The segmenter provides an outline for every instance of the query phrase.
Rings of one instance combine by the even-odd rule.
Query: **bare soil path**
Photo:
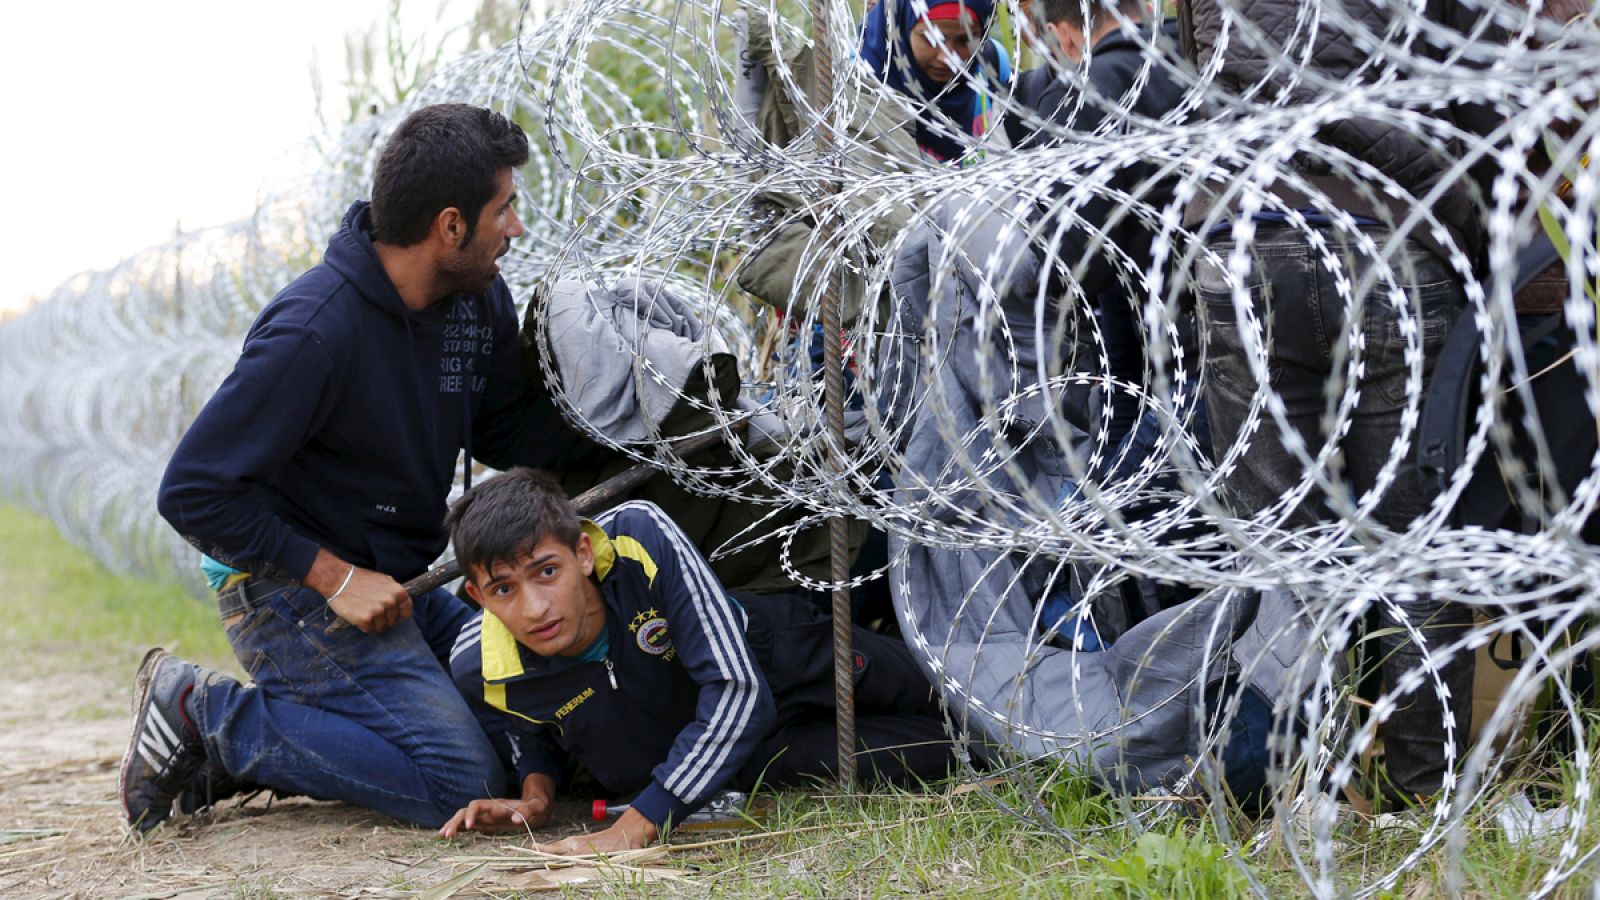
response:
[[[39,670],[12,658],[1,667],[5,680],[0,682],[0,897],[124,898],[326,896],[350,898],[412,896],[473,868],[464,856],[503,853],[507,842],[484,837],[443,843],[428,832],[347,805],[259,796],[244,804],[228,803],[195,819],[170,822],[141,840],[127,830],[115,792],[117,767],[129,733],[131,676],[119,683],[110,675]],[[516,887],[545,887],[497,873],[487,873],[457,895],[503,894]],[[558,812],[557,821],[577,822],[577,803]]]

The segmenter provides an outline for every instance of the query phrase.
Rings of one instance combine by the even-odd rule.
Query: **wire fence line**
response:
[[[1467,3],[1477,28],[1446,28],[1421,4],[1304,3],[1274,29],[1228,3],[1213,4],[1209,49],[1185,60],[1151,28],[1127,28],[1141,55],[1131,90],[1107,96],[1085,67],[1054,61],[1066,106],[1040,111],[990,56],[941,51],[982,89],[988,128],[936,110],[905,52],[871,72],[853,30],[833,31],[836,84],[827,98],[809,96],[811,47],[803,19],[774,4],[591,0],[527,26],[506,46],[445,65],[402,106],[349,129],[309,178],[266,201],[251,219],[139,252],[111,271],[80,275],[0,330],[0,486],[110,566],[198,581],[190,549],[155,516],[154,490],[176,439],[230,367],[246,328],[267,299],[309,264],[349,200],[364,195],[382,138],[412,108],[449,99],[494,106],[527,126],[535,152],[518,177],[527,232],[501,266],[519,301],[543,310],[559,295],[603,305],[623,290],[642,321],[670,296],[693,312],[704,357],[732,351],[745,375],[740,403],[697,400],[726,435],[737,465],[710,470],[670,456],[660,431],[621,438],[593,422],[594,405],[560,376],[564,349],[536,322],[545,374],[568,412],[598,439],[660,464],[691,489],[867,521],[891,537],[889,578],[901,629],[925,658],[962,735],[998,744],[1022,814],[1068,839],[1203,806],[1242,862],[1282,844],[1314,893],[1381,892],[1441,843],[1458,853],[1470,827],[1506,807],[1504,784],[1542,747],[1559,746],[1574,779],[1538,891],[1550,894],[1596,862],[1591,803],[1592,618],[1600,576],[1589,530],[1600,494],[1594,448],[1600,401],[1595,305],[1600,266],[1595,230],[1600,32],[1592,12],[1556,22],[1537,4]],[[1376,794],[1370,771],[1396,712],[1430,698],[1444,771],[1439,796],[1416,817],[1416,849],[1378,871],[1352,863],[1340,816],[1351,796]],[[1470,320],[1455,448],[1417,490],[1441,363],[1457,322]],[[1517,658],[1514,673],[1465,734],[1450,665],[1494,647]],[[838,338],[850,363],[847,446],[827,437],[814,350]],[[1113,822],[1063,827],[1045,801],[1079,776],[1113,787]],[[1277,815],[1240,821],[1235,735],[1265,723],[1258,804]],[[1543,234],[1563,258],[1538,311],[1519,300],[1518,261]],[[1416,147],[1435,175],[1418,181],[1340,136],[1358,127]],[[641,344],[633,374],[639,389],[682,389]],[[846,294],[844,334],[820,332],[821,295],[831,283]],[[1317,308],[1291,306],[1274,272],[1289,258]],[[1378,645],[1415,658],[1361,690]],[[1361,64],[1347,71],[1312,64],[1331,45],[1357,49]],[[734,429],[766,415],[776,440],[751,450]],[[1040,22],[1012,12],[1012,48],[1042,35]],[[1507,501],[1498,520],[1466,515],[1485,495]],[[1140,104],[1154,84],[1174,86],[1161,111]],[[962,148],[955,162],[922,151],[943,138]],[[1320,359],[1314,379],[1298,348],[1311,334]],[[1476,129],[1443,110],[1490,110]],[[930,4],[911,2],[913,20],[932,26]],[[1437,629],[1441,609],[1475,613]]]

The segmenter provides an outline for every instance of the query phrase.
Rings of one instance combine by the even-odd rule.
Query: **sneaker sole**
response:
[[[128,772],[138,753],[138,739],[144,724],[140,714],[148,699],[154,673],[162,659],[171,654],[159,647],[150,650],[143,659],[135,677],[132,708],[133,725],[128,744],[119,766],[117,787],[119,800],[124,808],[124,816],[130,827],[141,834],[148,829],[141,829],[138,822],[133,821],[127,804],[126,781]]]

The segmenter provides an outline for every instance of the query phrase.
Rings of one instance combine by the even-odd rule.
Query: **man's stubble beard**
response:
[[[493,286],[497,274],[496,263],[498,258],[494,258],[482,263],[478,263],[470,259],[469,253],[477,239],[475,237],[473,242],[461,250],[459,256],[441,263],[440,269],[442,281],[450,294],[462,293],[469,294],[487,294]]]

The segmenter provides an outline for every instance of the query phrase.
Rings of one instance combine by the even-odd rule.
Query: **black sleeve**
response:
[[[494,346],[489,382],[473,421],[473,454],[476,459],[499,470],[521,465],[558,470],[566,469],[597,451],[596,445],[566,422],[534,369],[536,361],[528,352],[519,330],[511,295],[503,280],[498,280],[489,298],[494,330]]]
[[[168,462],[157,497],[158,512],[186,539],[214,558],[240,568],[303,580],[317,555],[319,545],[295,532],[258,497],[255,486],[266,482],[323,427],[338,397],[337,365],[319,338],[302,326],[265,323],[247,337],[241,357],[230,374],[190,426]]]

